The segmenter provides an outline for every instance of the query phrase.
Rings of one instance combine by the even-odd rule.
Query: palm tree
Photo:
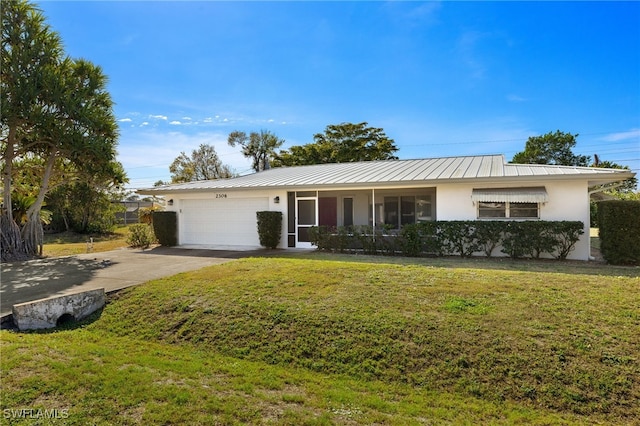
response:
[[[31,207],[36,201],[36,196],[26,196],[15,192],[12,198],[12,214],[15,221],[21,227],[27,223],[28,219],[28,212]],[[43,224],[51,224],[52,212],[48,210],[42,209],[40,211],[40,219]]]

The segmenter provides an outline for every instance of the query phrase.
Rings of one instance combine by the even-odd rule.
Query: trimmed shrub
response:
[[[156,239],[153,232],[151,228],[148,224],[132,224],[128,229],[129,234],[128,235],[126,241],[129,246],[133,248],[140,248],[145,249],[147,248],[156,242]]]
[[[333,246],[336,249],[341,253],[354,248],[353,246],[351,237],[352,231],[351,227],[341,226],[337,228],[336,234],[332,240]]]
[[[438,235],[440,240],[442,249],[444,253],[449,255],[458,254],[462,257],[467,257],[471,256],[482,248],[478,241],[476,234],[476,222],[468,221],[449,221],[441,224],[440,231]]]
[[[526,225],[527,222],[509,221],[504,223],[504,230],[502,244],[502,252],[514,259],[522,258],[526,255],[531,253],[532,241],[531,235],[527,232]]]
[[[417,257],[421,255],[423,251],[423,237],[420,230],[419,224],[406,224],[400,231],[401,243],[400,243],[402,255],[409,257]]]
[[[551,255],[561,260],[565,259],[574,248],[576,243],[584,232],[582,222],[559,221],[436,221],[404,225],[398,233],[384,229],[376,229],[375,234],[371,226],[355,226],[351,234],[344,228],[312,227],[310,233],[312,242],[319,250],[334,251],[361,251],[366,254],[392,254],[400,253],[404,256],[415,257],[426,255],[459,255],[466,258],[482,251],[489,258],[498,246],[502,244],[502,252],[515,259],[524,257],[539,258],[544,254]]]
[[[358,228],[339,226],[341,227],[314,226],[309,229],[310,242],[317,247],[318,250],[344,253],[362,249],[361,239]]]
[[[575,248],[575,244],[579,241],[581,235],[584,234],[584,226],[583,222],[577,221],[562,221],[558,222],[546,222],[551,224],[551,228],[548,232],[551,234],[546,238],[552,239],[553,250],[556,250],[556,258],[560,260],[565,260],[569,253]]]
[[[607,200],[598,203],[598,216],[600,245],[602,254],[606,261],[612,264],[627,265],[640,265],[640,201],[624,200]]]
[[[431,222],[422,222],[417,224],[422,241],[422,247],[424,254],[432,256],[443,256],[443,251],[441,245],[439,236],[440,230],[440,224],[444,222],[429,221]]]
[[[355,225],[353,235],[355,239],[358,243],[357,247],[362,248],[364,254],[377,254],[378,250],[378,245],[376,237],[373,232],[373,227],[366,225],[356,226]],[[376,231],[376,235],[377,234],[381,236],[383,234],[379,231]]]
[[[501,242],[503,237],[504,222],[496,221],[480,221],[476,223],[476,236],[478,245],[481,251],[483,251],[487,257],[491,257],[493,252]]]
[[[257,217],[257,224],[259,239],[261,246],[271,249],[275,249],[279,244],[281,238],[282,226],[282,212],[276,211],[260,211],[256,213]]]
[[[154,233],[159,243],[164,246],[175,246],[178,244],[177,237],[177,217],[176,212],[170,211],[154,211],[152,214],[152,224]]]
[[[536,221],[530,221],[528,222],[523,222],[525,227],[525,231],[528,235],[527,239],[530,245],[525,250],[530,257],[538,259],[543,253],[547,253],[551,254],[564,238],[563,238],[557,234],[559,230],[556,222]],[[573,246],[577,240],[575,240],[571,246]],[[562,259],[566,258],[567,252]]]
[[[515,259],[525,257],[539,258],[544,253],[553,255],[560,260],[564,260],[575,247],[576,243],[584,232],[584,223],[577,221],[513,221],[506,223],[502,244],[502,252]]]
[[[314,226],[309,229],[309,234],[310,242],[317,247],[318,250],[324,250],[331,251],[335,248],[332,239],[332,232],[328,227],[324,226],[316,227],[318,226]]]

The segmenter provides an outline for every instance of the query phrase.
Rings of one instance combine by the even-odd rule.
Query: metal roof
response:
[[[235,178],[192,182],[168,185],[139,190],[139,193],[148,195],[181,192],[206,192],[214,190],[289,188],[293,189],[310,188],[314,189],[347,187],[352,188],[368,188],[382,186],[393,187],[393,186],[473,181],[504,183],[522,180],[537,181],[560,179],[583,179],[588,181],[590,185],[620,181],[635,176],[629,170],[549,165],[511,164],[506,162],[503,155],[487,155],[485,156],[472,156],[403,160],[368,161],[364,162],[338,163],[276,168]]]

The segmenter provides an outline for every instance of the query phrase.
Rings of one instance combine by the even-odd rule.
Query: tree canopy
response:
[[[629,195],[633,195],[637,188],[637,178],[633,177],[622,182],[611,185],[607,192],[619,198],[625,199],[629,197]],[[605,160],[601,161],[597,155],[595,155],[595,162],[590,166],[600,168],[619,169],[630,170],[629,166],[623,166],[613,162]],[[637,197],[636,193],[635,197]]]
[[[222,164],[214,147],[206,144],[201,144],[198,149],[194,149],[189,157],[184,151],[172,162],[169,169],[172,174],[171,179],[172,183],[176,183],[205,180],[210,180],[233,177],[234,173],[229,166]]]
[[[275,150],[284,144],[284,139],[280,139],[274,134],[268,131],[262,130],[259,132],[252,132],[247,136],[246,132],[238,131],[234,131],[228,135],[228,144],[233,147],[237,145],[241,146],[243,155],[252,160],[252,167],[255,172],[262,171],[269,167],[270,163],[275,157]]]
[[[66,182],[88,178],[123,182],[126,178],[115,159],[118,134],[117,124],[112,109],[113,103],[106,89],[107,78],[99,67],[85,60],[76,60],[65,56],[59,36],[46,25],[43,14],[30,2],[20,0],[4,2],[0,11],[2,19],[2,51],[0,99],[1,117],[0,145],[2,153],[3,195],[2,226],[2,259],[32,256],[42,249],[42,227],[40,212],[57,174]],[[14,162],[28,160],[37,166],[37,183],[29,190],[33,193],[20,195],[35,197],[26,214],[26,221],[20,225],[15,222],[12,211],[12,196],[21,189],[20,176],[15,173]]]
[[[515,154],[511,163],[530,164],[544,164],[555,165],[578,166],[588,166],[590,160],[590,156],[580,155],[576,155],[572,151],[576,144],[576,138],[580,135],[576,134],[566,133],[559,130],[555,132],[550,132],[544,135],[529,137],[525,145],[524,151]]]
[[[398,150],[393,139],[388,138],[381,128],[368,127],[368,122],[356,123],[344,123],[326,126],[324,133],[314,134],[314,142],[305,145],[293,146],[286,150],[282,150],[278,153],[274,162],[276,166],[291,166],[315,164],[398,159],[394,154]]]

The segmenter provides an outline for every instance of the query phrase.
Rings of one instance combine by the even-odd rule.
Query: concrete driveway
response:
[[[92,253],[65,257],[6,263],[0,264],[0,317],[10,314],[14,304],[55,296],[104,287],[106,292],[117,290],[155,279],[226,262],[243,257],[264,255],[270,252],[263,250],[241,251],[191,249],[159,247],[149,250],[122,249],[108,252]]]

